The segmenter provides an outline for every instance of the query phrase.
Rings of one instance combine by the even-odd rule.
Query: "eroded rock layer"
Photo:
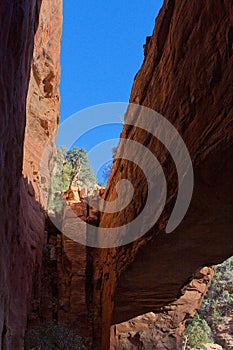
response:
[[[232,121],[233,117],[232,102],[232,68],[233,64],[232,43],[233,3],[228,0],[204,1],[187,2],[182,0],[172,1],[166,0],[156,21],[155,30],[145,46],[145,58],[141,69],[135,78],[130,101],[154,109],[170,121],[180,133],[188,148],[193,163],[195,180],[193,198],[187,214],[181,225],[169,235],[163,233],[176,199],[177,191],[176,167],[163,145],[142,130],[125,126],[121,136],[146,145],[158,158],[166,175],[168,190],[166,206],[156,225],[146,236],[130,245],[116,249],[95,250],[90,249],[88,271],[92,272],[93,291],[89,299],[94,339],[94,349],[109,349],[109,335],[107,331],[111,324],[119,323],[148,312],[160,313],[162,307],[175,302],[186,289],[195,274],[200,268],[221,262],[233,253],[232,218],[232,201],[229,195],[232,191]],[[124,159],[115,161],[107,190],[106,200],[115,200],[115,186],[122,177],[131,181],[137,190],[135,200],[124,210],[113,215],[103,214],[99,224],[104,227],[117,227],[125,222],[126,216],[129,223],[140,210],[140,204],[145,202],[147,195],[147,188],[143,175],[134,164],[128,164]]]
[[[0,21],[2,26],[0,38],[0,86],[1,94],[0,109],[1,113],[0,124],[0,151],[1,155],[0,170],[1,177],[0,186],[0,215],[1,219],[0,232],[1,241],[0,254],[0,349],[5,350],[23,349],[23,339],[31,306],[32,299],[36,304],[40,281],[43,245],[47,242],[44,227],[45,216],[43,212],[43,203],[39,194],[39,183],[43,182],[44,189],[48,188],[49,178],[42,180],[39,171],[40,158],[50,133],[56,131],[59,104],[58,87],[60,72],[59,66],[61,27],[61,1],[34,1],[21,0],[16,2],[12,1],[3,1],[0,6]],[[50,147],[50,154],[54,145],[52,140]],[[38,306],[33,304],[33,308],[37,310]],[[35,33],[35,46],[34,50],[34,37]],[[29,87],[28,104],[27,97]]]
[[[60,45],[62,29],[62,0],[43,0],[41,5],[39,21],[39,25],[35,37],[35,41],[31,69],[29,88],[27,98],[26,123],[24,146],[24,153],[23,174],[25,179],[24,186],[29,188],[28,194],[24,200],[30,208],[27,221],[29,235],[28,240],[36,252],[36,270],[32,288],[31,311],[28,321],[29,327],[35,324],[39,321],[44,321],[43,315],[45,311],[50,310],[50,322],[55,318],[54,311],[51,305],[52,301],[48,298],[43,299],[48,292],[45,288],[52,288],[52,286],[44,286],[40,279],[44,280],[44,273],[48,273],[45,265],[47,254],[50,247],[48,244],[48,231],[45,226],[46,213],[43,208],[46,206],[49,192],[50,182],[50,172],[53,166],[53,156],[55,149],[55,142],[57,129],[59,121],[60,96],[59,92],[60,72]],[[45,300],[47,304],[45,308],[44,307]],[[41,299],[44,301],[41,306]]]
[[[195,277],[201,267],[219,263],[233,253],[231,192],[232,188],[232,78],[233,5],[231,0],[202,0],[190,2],[182,0],[166,0],[156,22],[155,30],[145,46],[145,59],[142,67],[135,79],[130,101],[149,107],[159,112],[177,128],[186,143],[193,162],[195,177],[194,193],[190,208],[182,224],[170,236],[163,233],[177,195],[177,179],[175,165],[163,146],[148,134],[139,129],[130,128],[125,125],[122,136],[145,145],[157,156],[166,174],[168,193],[166,207],[156,226],[141,239],[124,247],[112,249],[93,249],[80,246],[65,236],[51,237],[46,248],[45,216],[42,208],[48,195],[50,161],[54,146],[54,137],[49,138],[57,128],[59,101],[58,85],[60,76],[59,65],[59,47],[61,32],[61,0],[55,0],[31,1],[22,0],[15,2],[5,1],[0,6],[0,18],[3,25],[0,37],[0,87],[1,91],[0,148],[0,215],[1,219],[0,232],[1,239],[0,254],[0,347],[4,350],[23,349],[23,338],[28,320],[30,325],[45,321],[57,320],[71,324],[84,321],[80,328],[82,334],[92,338],[92,348],[96,350],[108,350],[110,345],[110,326],[152,311],[157,321],[157,349],[180,347],[180,325],[191,311],[195,310],[205,291],[206,285],[203,276]],[[135,218],[147,196],[147,189],[142,172],[133,164],[129,164],[124,160],[115,160],[105,199],[111,200],[115,199],[115,186],[121,178],[128,178],[137,189],[136,200],[123,211],[114,215],[103,214],[100,218],[100,225],[105,227],[118,226]],[[198,296],[189,308],[190,293],[194,293]],[[41,165],[41,159],[45,145],[48,153]],[[170,334],[170,327],[174,329],[171,341],[166,337]],[[45,271],[41,271],[43,251]],[[97,214],[92,219],[97,222]],[[39,283],[43,275],[43,284]],[[35,33],[35,47],[33,51]]]
[[[185,289],[184,293],[180,298],[169,305],[163,307],[160,313],[154,313],[152,312],[135,318],[123,323],[111,327],[111,344],[110,349],[115,350],[128,349],[126,350],[146,349],[144,350],[161,349],[178,350],[182,348],[182,337],[185,326],[184,321],[188,318],[193,316],[200,306],[204,296],[208,289],[210,282],[213,277],[213,269],[205,267],[198,272],[190,283]]]

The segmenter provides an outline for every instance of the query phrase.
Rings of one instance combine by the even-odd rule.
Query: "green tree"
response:
[[[61,211],[63,207],[62,194],[63,191],[68,188],[70,180],[69,181],[70,172],[66,159],[67,148],[63,146],[57,150],[53,160],[54,162],[53,171],[51,175],[50,190],[49,189],[48,203],[47,208],[59,212]]]
[[[76,186],[80,188],[94,189],[94,187],[97,182],[97,180],[89,161],[86,149],[83,148],[79,149],[75,147],[71,150],[69,150],[63,146],[58,149],[54,158],[54,164],[53,173],[51,177],[50,191],[49,195],[48,204],[48,208],[58,212],[62,210],[63,204],[62,197],[62,193],[72,186]]]
[[[216,332],[218,330],[218,326],[224,322],[224,318],[228,316],[232,312],[233,304],[233,257],[214,267],[214,277],[211,282],[211,284],[205,297],[200,309],[199,309],[198,313],[192,321],[188,320],[186,326],[184,341],[188,338],[192,345],[199,342],[202,337],[204,340],[204,331],[209,338],[215,338]],[[212,336],[209,332],[210,328],[212,332]],[[192,348],[190,344],[188,349]]]
[[[92,168],[90,165],[86,149],[81,147],[80,151],[77,147],[74,147],[74,148],[66,153],[67,166],[68,165],[69,166],[70,174],[70,187],[72,184],[81,187],[85,186],[83,187],[93,188],[97,181],[96,177]]]
[[[211,335],[212,333],[210,328],[205,320],[201,319],[197,312],[194,317],[189,323],[185,330],[185,334],[187,337],[187,344],[189,349],[194,349],[197,347],[201,347],[206,343],[211,342]]]
[[[229,292],[233,289],[231,287],[233,284],[233,257],[229,258],[229,259],[218,265],[214,269],[214,277],[209,288],[208,292],[205,297],[199,312],[201,317],[204,318],[208,315],[208,317],[211,321],[210,322],[215,326],[219,324],[222,321],[223,317],[227,316],[230,311],[231,313],[233,306],[233,295]]]

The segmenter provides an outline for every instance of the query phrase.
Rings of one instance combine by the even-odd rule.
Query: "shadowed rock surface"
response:
[[[55,1],[44,0],[41,6],[41,1],[20,0],[16,2],[12,1],[1,1],[0,10],[1,33],[0,40],[0,88],[1,92],[0,107],[0,152],[1,156],[0,167],[0,215],[1,219],[0,232],[1,241],[0,252],[0,346],[1,350],[19,350],[24,348],[23,339],[28,317],[32,307],[39,310],[32,300],[37,300],[40,283],[42,256],[42,249],[46,242],[46,235],[44,227],[45,216],[41,206],[43,202],[40,197],[38,187],[43,182],[44,190],[48,189],[49,179],[42,179],[39,172],[39,163],[41,154],[50,134],[56,131],[59,106],[59,97],[58,86],[60,74],[59,53],[61,30],[61,0]],[[55,145],[51,140],[50,153]],[[29,86],[28,103],[26,100]],[[35,34],[35,46],[33,54],[34,40]],[[29,83],[31,69],[31,79]]]
[[[46,214],[43,208],[46,206],[50,187],[50,172],[53,166],[53,155],[55,151],[55,140],[60,116],[59,112],[60,104],[60,94],[59,90],[60,76],[60,45],[62,29],[62,0],[43,0],[41,6],[39,21],[39,25],[35,37],[35,42],[31,70],[29,88],[27,98],[27,108],[26,115],[27,119],[25,132],[23,173],[31,182],[33,189],[33,195],[28,203],[30,209],[27,220],[29,221],[30,232],[30,236],[34,243],[35,248],[39,254],[36,273],[33,282],[31,306],[30,314],[28,318],[28,327],[38,323],[39,319],[42,322],[44,313],[50,314],[50,320],[54,320],[54,312],[51,304],[51,300],[46,299],[47,291],[45,292],[44,280],[45,266],[41,264],[46,260],[46,255],[48,248],[47,243],[49,243],[48,237],[51,234],[45,226]],[[42,210],[38,211],[39,203]],[[37,219],[40,215],[40,221]]]
[[[233,63],[232,48],[232,21],[233,5],[231,1],[204,1],[187,2],[180,0],[165,2],[156,21],[156,25],[152,37],[147,39],[145,50],[145,58],[141,69],[135,78],[130,101],[156,110],[173,123],[185,141],[191,156],[194,168],[195,182],[193,198],[187,214],[181,225],[172,233],[168,235],[163,232],[173,207],[177,192],[176,170],[164,147],[150,136],[141,130],[125,126],[121,136],[145,144],[158,158],[165,171],[168,185],[168,193],[166,207],[156,226],[146,236],[132,244],[118,249],[94,250],[89,251],[91,257],[89,268],[93,274],[93,290],[90,299],[96,349],[109,349],[109,334],[105,331],[112,324],[121,322],[151,311],[158,313],[161,307],[175,302],[179,303],[179,297],[195,274],[201,267],[219,263],[233,254],[232,217],[232,182],[231,178],[232,168],[232,67]],[[115,160],[106,195],[107,200],[113,200],[115,195],[113,190],[117,182],[122,178],[127,178],[139,189],[135,196],[143,202],[147,195],[143,176],[132,163],[127,165],[125,160]],[[129,222],[137,214],[138,202],[133,202],[125,211],[112,215],[104,214],[99,221],[102,227],[117,226],[124,223],[125,216]],[[164,349],[178,346],[174,338],[170,344],[164,345]]]
[[[156,314],[151,312],[145,315],[140,316],[118,325],[112,326],[111,331],[111,350],[124,349],[130,350],[143,349],[147,350],[158,349],[163,349],[178,350],[182,348],[182,336],[184,329],[184,321],[189,317],[193,317],[195,313],[199,308],[202,301],[203,296],[206,292],[213,275],[213,269],[206,267],[197,273],[194,278],[186,288],[184,294],[179,299],[179,300],[164,307],[161,312]]]
[[[42,8],[40,1],[21,0],[17,2],[4,1],[0,6],[0,17],[3,28],[0,38],[0,86],[1,90],[0,149],[0,215],[1,219],[0,234],[1,238],[0,265],[0,347],[4,350],[23,349],[23,338],[25,329],[39,322],[55,321],[73,323],[81,322],[80,332],[92,341],[92,348],[96,350],[108,350],[110,346],[110,326],[152,311],[156,319],[156,349],[179,349],[182,323],[198,306],[206,289],[205,274],[196,276],[200,268],[221,262],[233,253],[232,218],[232,80],[233,3],[229,0],[214,0],[188,2],[183,0],[165,1],[156,22],[155,30],[145,46],[145,59],[141,69],[135,78],[130,101],[150,108],[160,113],[176,127],[186,143],[194,165],[195,181],[194,193],[190,208],[181,225],[170,235],[165,235],[164,230],[177,196],[177,177],[175,165],[164,146],[145,132],[125,125],[122,136],[139,142],[147,147],[156,155],[164,169],[168,185],[168,195],[165,209],[155,227],[138,241],[120,248],[101,250],[83,247],[63,236],[56,237],[57,231],[50,225],[45,226],[45,215],[42,209],[48,195],[50,160],[54,147],[54,135],[58,121],[59,96],[58,87],[60,77],[59,56],[61,29],[61,1],[42,0]],[[124,211],[113,215],[107,214],[98,217],[98,213],[90,211],[88,220],[104,227],[118,226],[135,218],[147,198],[147,186],[142,172],[132,163],[128,164],[123,160],[116,159],[105,196],[107,200],[115,200],[115,186],[121,178],[129,179],[136,188],[134,200]],[[45,144],[48,150],[48,155],[40,170],[40,162]],[[112,337],[112,347],[117,339]],[[81,216],[87,217],[82,208]],[[50,236],[47,244],[47,230]],[[189,298],[191,292],[195,300]]]

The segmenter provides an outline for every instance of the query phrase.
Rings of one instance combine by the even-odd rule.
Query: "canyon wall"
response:
[[[124,349],[130,350],[143,349],[147,350],[158,349],[162,349],[177,350],[182,349],[182,337],[185,326],[184,322],[188,317],[193,317],[200,306],[204,295],[207,291],[210,283],[213,277],[213,269],[205,267],[198,272],[190,283],[185,289],[184,293],[180,298],[169,305],[163,307],[160,313],[155,313],[151,312],[147,314],[140,316],[123,323],[111,327],[111,350]]]
[[[53,156],[55,149],[55,144],[56,134],[60,117],[59,111],[60,105],[60,95],[59,91],[60,75],[60,51],[62,27],[62,0],[43,0],[41,6],[39,21],[39,25],[35,37],[35,41],[31,69],[29,88],[27,98],[26,121],[25,137],[24,142],[23,174],[26,179],[24,183],[27,189],[27,181],[29,188],[29,196],[26,196],[25,200],[30,209],[27,221],[31,245],[36,252],[37,257],[34,260],[36,271],[33,280],[31,306],[31,311],[28,320],[28,324],[32,326],[43,320],[42,316],[45,310],[50,310],[51,300],[45,299],[43,304],[47,304],[44,310],[41,304],[41,299],[46,293],[43,285],[44,273],[46,266],[41,264],[46,258],[48,238],[49,233],[45,225],[45,221],[47,218],[44,208],[47,202],[50,184],[50,172],[53,166]],[[52,311],[50,317],[50,321],[54,319]]]
[[[160,113],[174,125],[184,139],[190,153],[194,169],[194,191],[191,205],[185,218],[178,228],[170,234],[165,234],[165,228],[177,196],[177,174],[175,165],[164,146],[149,134],[140,129],[127,125],[127,116],[121,137],[133,140],[145,145],[155,154],[163,168],[168,185],[168,194],[165,208],[158,222],[144,237],[129,245],[119,248],[98,250],[90,248],[88,252],[89,257],[87,270],[92,277],[93,288],[87,295],[90,306],[89,310],[93,329],[95,349],[109,349],[109,325],[122,322],[152,311],[156,314],[161,313],[161,308],[174,302],[179,303],[179,298],[188,288],[190,282],[199,268],[222,262],[233,253],[232,220],[231,210],[232,204],[230,193],[232,193],[232,121],[233,117],[232,102],[232,68],[233,64],[232,45],[232,23],[233,5],[231,1],[225,0],[188,2],[182,0],[172,1],[166,0],[156,21],[156,25],[152,36],[148,38],[145,47],[145,57],[142,67],[136,76],[130,98],[130,102],[149,107]],[[100,219],[100,225],[104,227],[116,227],[134,219],[147,197],[147,187],[142,173],[134,163],[129,164],[124,160],[115,160],[106,195],[107,200],[115,200],[115,186],[120,179],[125,178],[130,180],[136,189],[135,200],[124,210],[113,215],[103,214]],[[174,338],[169,344],[158,345],[158,349],[177,348],[177,343]]]
[[[0,107],[1,111],[0,128],[1,137],[0,142],[1,157],[0,168],[1,179],[0,184],[0,210],[1,222],[0,235],[1,239],[0,256],[0,348],[12,350],[23,349],[23,339],[27,324],[28,316],[31,311],[32,300],[36,301],[40,281],[43,247],[46,242],[46,233],[44,228],[45,216],[39,188],[41,182],[45,193],[49,183],[49,178],[42,178],[39,171],[41,155],[51,133],[56,131],[58,120],[59,100],[58,85],[60,77],[60,68],[59,64],[61,29],[61,1],[34,1],[21,0],[16,2],[8,1],[3,1],[0,6],[0,17],[2,25],[0,40],[0,82],[1,96]],[[54,147],[53,139],[50,145],[50,154]],[[34,310],[39,306],[33,304]],[[27,99],[28,88],[29,94]]]
[[[191,2],[166,0],[157,19],[153,35],[147,39],[145,47],[145,58],[141,69],[135,78],[130,101],[156,110],[174,124],[186,143],[194,165],[195,181],[194,193],[190,208],[182,224],[168,236],[164,231],[177,195],[177,177],[175,164],[162,144],[142,130],[125,125],[121,136],[144,144],[156,155],[163,167],[168,185],[168,195],[165,209],[158,222],[144,237],[129,245],[112,249],[96,249],[83,247],[63,236],[56,237],[53,226],[45,225],[45,213],[43,207],[48,196],[49,178],[56,130],[59,119],[59,91],[60,69],[59,62],[62,14],[60,0],[27,1],[21,0],[17,2],[4,1],[0,6],[0,17],[2,25],[0,40],[0,85],[1,89],[0,150],[0,215],[1,219],[0,284],[0,348],[4,350],[23,349],[23,337],[28,324],[32,326],[40,321],[58,320],[76,324],[81,321],[80,329],[82,334],[91,340],[93,350],[108,350],[110,346],[110,326],[153,311],[157,327],[155,337],[158,349],[180,348],[180,329],[186,317],[193,313],[198,306],[205,292],[210,273],[198,273],[201,267],[221,262],[233,253],[231,202],[232,184],[232,76],[233,6],[231,0],[213,0]],[[113,215],[105,214],[98,218],[95,213],[87,219],[106,227],[113,227],[135,218],[147,198],[147,188],[143,174],[135,165],[122,160],[115,160],[105,198],[112,201],[115,197],[115,186],[121,178],[127,178],[133,183],[136,190],[134,201],[124,210]],[[119,326],[113,326],[115,331],[111,346],[120,346],[118,336]],[[48,153],[42,165],[41,159],[45,145]],[[190,304],[190,296],[194,293],[196,302]],[[51,236],[47,242],[47,230]]]

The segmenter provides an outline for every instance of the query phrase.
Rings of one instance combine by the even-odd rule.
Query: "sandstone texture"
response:
[[[142,130],[125,125],[122,136],[145,145],[156,155],[163,167],[168,185],[168,192],[166,206],[155,227],[141,239],[129,245],[117,249],[89,250],[88,271],[92,272],[92,294],[86,297],[90,304],[90,318],[92,322],[95,349],[109,349],[109,335],[107,331],[111,324],[120,323],[149,312],[160,313],[161,308],[174,302],[178,305],[180,297],[200,268],[221,262],[233,254],[232,217],[232,171],[232,121],[233,117],[232,102],[232,68],[233,64],[232,45],[232,25],[233,3],[228,0],[204,1],[186,2],[182,0],[172,1],[166,0],[156,21],[155,30],[145,46],[145,57],[142,67],[135,78],[130,101],[153,109],[161,114],[175,126],[185,141],[193,163],[195,180],[192,202],[185,219],[173,233],[165,235],[164,230],[177,196],[177,181],[175,165],[162,144]],[[113,215],[105,214],[100,217],[100,225],[104,227],[116,227],[135,218],[147,197],[145,179],[141,171],[133,164],[123,160],[115,160],[106,195],[107,200],[115,200],[115,186],[120,179],[125,178],[130,180],[136,190],[135,199],[126,209]],[[164,345],[164,349],[175,346],[174,343]]]
[[[36,200],[44,205],[48,196],[50,171],[53,165],[51,159],[54,153],[56,134],[60,116],[59,112],[60,104],[60,95],[59,91],[60,75],[60,46],[62,27],[62,1],[43,0],[41,7],[39,25],[35,37],[35,42],[31,68],[30,81],[27,99],[27,114],[24,147],[24,164],[23,173],[32,183],[35,190]]]
[[[208,343],[204,345],[203,350],[221,350],[223,349],[220,345]]]
[[[46,218],[44,207],[47,200],[55,137],[59,116],[59,95],[58,86],[60,77],[59,54],[62,16],[60,0],[27,1],[22,0],[15,2],[5,1],[0,6],[0,17],[3,29],[0,38],[0,86],[1,90],[0,149],[0,215],[1,219],[0,234],[0,349],[5,350],[23,349],[24,332],[40,322],[56,321],[65,322],[78,329],[90,342],[93,350],[110,350],[110,329],[112,325],[111,348],[120,349],[130,345],[133,349],[153,343],[155,349],[180,349],[183,323],[199,306],[211,276],[211,268],[205,267],[221,262],[233,253],[232,218],[232,124],[233,8],[232,0],[201,1],[166,0],[157,19],[153,35],[146,40],[144,62],[134,81],[130,101],[150,108],[160,113],[176,127],[187,145],[194,167],[195,182],[193,198],[188,213],[180,226],[168,236],[164,231],[177,196],[177,174],[175,164],[162,144],[142,130],[125,125],[121,137],[134,140],[144,145],[154,153],[163,167],[168,185],[168,194],[165,208],[156,225],[141,239],[129,245],[112,249],[95,249],[82,246],[61,234]],[[147,196],[147,188],[142,171],[133,164],[123,160],[115,160],[108,187],[104,195],[108,201],[116,198],[115,186],[122,177],[130,180],[136,189],[134,199],[125,210],[115,214],[100,214],[93,210],[89,210],[83,202],[65,208],[65,217],[69,218],[72,210],[85,221],[105,227],[116,227],[134,219],[142,208]],[[72,220],[66,220],[63,225],[70,225],[72,232]],[[41,163],[45,147],[47,152]]]
[[[45,216],[42,208],[43,202],[39,193],[39,185],[41,181],[48,188],[49,178],[42,180],[39,172],[41,155],[46,144],[50,133],[56,132],[59,106],[58,85],[60,77],[59,56],[61,29],[61,1],[35,1],[20,0],[16,2],[10,1],[3,1],[0,6],[0,17],[2,26],[0,40],[0,82],[1,96],[0,107],[1,113],[0,124],[0,147],[1,159],[0,172],[1,176],[0,187],[0,214],[1,220],[0,235],[1,239],[0,260],[0,349],[19,350],[24,348],[23,339],[32,303],[33,308],[37,309],[36,301],[38,296],[40,281],[42,258],[42,249],[46,242],[46,233],[44,229]],[[50,152],[54,148],[51,140]]]
[[[86,247],[72,240],[71,238],[61,234],[58,238],[58,282],[59,280],[58,289],[58,321],[67,323],[72,327],[76,329],[78,333],[87,339],[91,340],[90,330],[87,317],[88,315],[86,301],[86,286],[88,282],[88,279],[86,275],[86,266],[87,258]],[[75,232],[85,230],[85,221],[87,217],[87,205],[84,201],[80,203],[74,204],[70,207],[66,207],[64,215],[68,218],[66,222],[69,227],[63,227],[67,231]],[[78,226],[76,220],[72,221],[73,215],[73,211],[81,219]]]
[[[35,37],[35,42],[32,61],[29,88],[27,98],[26,125],[25,133],[23,166],[24,186],[27,186],[26,181],[33,192],[33,196],[26,196],[27,204],[30,208],[27,220],[28,222],[30,239],[33,243],[38,255],[36,263],[36,270],[32,288],[31,312],[27,324],[32,325],[38,321],[40,315],[43,314],[43,308],[40,304],[40,300],[43,295],[45,286],[41,285],[41,278],[43,281],[45,267],[42,267],[42,262],[49,246],[46,247],[48,232],[45,228],[45,223],[46,215],[44,209],[47,203],[50,181],[50,172],[53,166],[52,160],[55,149],[55,143],[56,133],[59,121],[60,96],[59,93],[60,71],[60,46],[62,27],[62,1],[58,0],[55,2],[48,0],[43,0],[40,11],[39,24]],[[54,319],[54,315],[51,315],[50,321]],[[49,301],[45,309],[49,309]]]
[[[161,313],[154,313],[152,312],[135,318],[123,323],[111,327],[111,350],[130,349],[146,349],[144,350],[161,349],[178,350],[182,348],[182,335],[185,327],[184,322],[187,318],[192,317],[199,308],[202,301],[203,296],[206,292],[209,284],[213,276],[213,269],[206,267],[199,271],[187,287],[183,295],[176,301],[164,307],[161,311]]]

